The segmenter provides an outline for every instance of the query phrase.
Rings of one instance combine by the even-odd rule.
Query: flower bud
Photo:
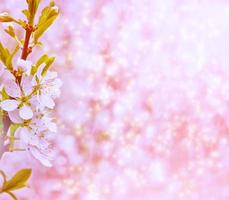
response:
[[[0,14],[0,22],[10,22],[15,21],[13,17],[12,17],[6,12],[4,12]]]

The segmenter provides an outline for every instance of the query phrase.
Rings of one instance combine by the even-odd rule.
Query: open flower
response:
[[[20,145],[21,147],[26,149],[38,160],[45,166],[50,167],[52,166],[51,161],[52,159],[53,161],[53,152],[51,146],[46,137],[47,137],[48,133],[46,132],[37,132],[31,127],[25,127],[27,126],[18,128],[14,135],[19,138],[20,138]]]
[[[26,149],[31,152],[32,155],[44,165],[48,167],[51,167],[51,161],[53,158],[53,153],[52,148],[50,144],[49,139],[52,138],[53,133],[56,131],[56,125],[48,115],[50,113],[46,112],[44,113],[36,112],[35,112],[33,117],[29,122],[25,123],[15,131],[15,136],[20,139],[20,143],[21,143],[20,147]]]
[[[14,80],[10,79],[5,82],[4,86],[6,93],[12,98],[2,101],[0,104],[1,108],[4,110],[9,112],[14,111],[17,109],[19,109],[19,115],[22,119],[27,120],[32,118],[33,114],[32,107],[31,109],[30,102],[30,96],[33,90],[33,88],[31,84],[31,78],[27,76],[22,76],[20,87]]]
[[[41,73],[43,68],[41,66],[33,79],[33,86],[37,88],[36,92],[37,96],[37,100],[42,110],[46,107],[50,109],[53,109],[55,105],[54,99],[60,95],[60,88],[62,84],[61,80],[58,78],[57,77],[57,73],[48,71],[46,75],[44,76],[43,77]]]

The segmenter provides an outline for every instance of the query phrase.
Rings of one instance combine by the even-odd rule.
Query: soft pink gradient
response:
[[[55,112],[59,128],[56,138],[56,157],[53,168],[49,169],[42,166],[25,153],[14,153],[6,154],[0,163],[0,167],[6,171],[9,176],[23,167],[33,167],[33,175],[29,188],[16,193],[20,200],[210,200],[229,200],[229,29],[229,0],[223,0],[55,0],[61,9],[61,16],[43,39],[45,46],[43,51],[58,57],[55,66],[63,82],[62,94]],[[15,16],[20,16],[20,9],[25,7],[25,0],[1,0],[0,11],[9,11]],[[1,41],[6,44],[11,40],[1,31]],[[42,51],[37,49],[31,59],[35,60]]]

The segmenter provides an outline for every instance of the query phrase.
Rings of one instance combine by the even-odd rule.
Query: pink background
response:
[[[0,163],[0,167],[10,176],[23,167],[33,167],[33,175],[30,181],[30,188],[15,192],[20,200],[229,200],[229,194],[229,4],[229,0],[55,0],[61,10],[61,14],[57,21],[42,39],[45,47],[34,50],[34,55],[29,58],[35,62],[42,51],[58,57],[53,69],[57,70],[63,82],[62,94],[57,103],[55,114],[58,125],[58,133],[55,140],[56,154],[53,168],[45,168],[25,152],[5,154]],[[0,0],[0,11],[8,11],[14,16],[21,17],[20,10],[26,6],[25,0]],[[4,32],[1,24],[0,40],[6,45],[11,46],[11,40]],[[42,6],[49,1],[43,0]],[[8,196],[0,196],[5,200]]]

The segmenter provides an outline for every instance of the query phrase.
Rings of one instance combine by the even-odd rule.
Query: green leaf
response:
[[[41,64],[46,63],[49,59],[48,55],[44,54],[45,55],[42,55],[39,59],[36,64],[36,66],[40,66]]]
[[[45,54],[41,56],[37,62],[35,66],[34,64],[32,67],[31,74],[34,75],[35,75],[40,65],[47,62],[49,58],[46,54]]]
[[[6,66],[9,66],[9,69],[12,69],[12,60],[13,58],[16,54],[20,48],[19,45],[17,45],[14,50],[8,57],[6,61]]]
[[[37,62],[36,65],[33,66],[31,72],[32,75],[34,75],[37,71],[39,67],[43,64],[45,64],[45,65],[42,71],[42,75],[44,75],[50,67],[53,62],[55,61],[55,57],[49,57],[49,56],[45,54],[41,56]]]
[[[40,0],[27,0],[28,8],[29,16],[28,21],[29,19],[29,24],[30,24],[32,25],[34,21],[35,15],[37,11],[38,7],[40,3]],[[27,13],[26,15],[28,15]]]
[[[3,184],[1,191],[2,192],[9,192],[26,187],[27,182],[31,175],[32,171],[31,169],[23,169],[19,171],[10,179],[10,180],[4,183]]]
[[[50,3],[50,4],[43,9],[39,18],[38,25],[38,26],[45,22],[48,18],[50,18],[55,15],[59,13],[59,11],[57,7],[55,6],[55,2],[53,1],[51,2]]]
[[[36,46],[37,45],[41,47],[43,47],[43,43],[39,41],[40,42],[36,42]]]
[[[6,12],[4,12],[0,14],[0,22],[15,22],[18,20],[16,20],[12,17]]]
[[[49,58],[49,59],[46,63],[46,65],[42,71],[42,76],[44,76],[47,72],[50,67],[55,60],[55,57],[53,57]]]
[[[26,29],[27,24],[26,23],[24,20],[19,19],[17,22],[22,28]]]
[[[50,6],[45,7],[42,11],[38,22],[36,31],[34,33],[34,42],[37,43],[39,38],[43,35],[43,34],[53,23],[56,19],[59,14],[59,9],[56,7],[54,2],[53,1],[48,5]]]
[[[22,11],[22,12],[26,17],[29,21],[30,18],[30,14],[29,10],[25,9],[23,10]]]
[[[9,56],[10,58],[10,53],[8,49],[4,47],[2,43],[0,41],[0,58],[2,62],[8,69],[12,69],[13,67],[12,68],[12,63],[8,61]]]
[[[1,92],[0,93],[2,95],[2,99],[1,100],[3,101],[10,98],[8,94],[6,92],[4,88],[3,88]],[[3,112],[3,111],[2,110],[2,112]]]
[[[7,29],[5,29],[5,32],[9,34],[11,37],[15,38],[16,36],[14,28],[11,24],[10,26],[7,27]]]
[[[55,15],[53,16],[46,21],[46,22],[38,26],[37,30],[34,32],[34,42],[37,43],[39,38],[43,35],[43,34],[53,23],[57,17],[59,15]]]

